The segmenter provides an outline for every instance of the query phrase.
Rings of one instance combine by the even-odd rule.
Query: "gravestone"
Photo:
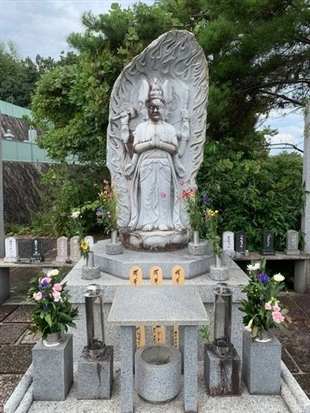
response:
[[[224,263],[226,259],[226,256],[233,257],[234,257],[235,253],[234,238],[234,233],[231,231],[225,231],[223,232],[222,241],[223,251],[224,259]]]
[[[57,251],[56,262],[66,262],[66,261],[68,258],[68,238],[64,236],[63,236],[57,239]]]
[[[81,258],[81,254],[79,244],[79,236],[73,236],[70,240],[70,258],[72,262],[76,262],[80,260]]]
[[[132,249],[158,251],[175,250],[187,246],[189,237],[188,217],[182,196],[183,191],[195,186],[195,180],[200,166],[202,162],[206,128],[206,111],[208,84],[208,69],[203,50],[198,44],[193,33],[181,30],[174,30],[162,35],[131,61],[125,68],[115,83],[111,94],[109,124],[107,136],[107,162],[117,200],[118,224],[120,239],[124,246]]]
[[[263,246],[262,255],[266,255],[264,256],[271,255],[275,255],[274,244],[274,236],[273,232],[268,230],[264,230],[263,233]]]
[[[94,245],[94,237],[92,236],[87,236],[84,238],[85,240],[88,244],[90,248],[91,251]]]
[[[5,253],[4,262],[10,262],[15,263],[19,261],[18,246],[18,242],[16,238],[14,237],[9,237],[5,239]]]
[[[31,262],[35,262],[37,261],[42,262],[44,261],[44,257],[42,253],[42,241],[43,240],[36,238],[32,240],[31,245],[31,249],[32,251],[30,259]]]
[[[238,231],[240,232],[236,232],[235,237],[236,235],[236,241],[235,245],[236,251],[236,256],[246,255],[247,250],[247,246],[246,233],[242,231]]]
[[[298,249],[299,243],[299,235],[297,231],[293,230],[288,230],[286,234],[286,248],[284,251],[286,255],[300,255],[300,250]]]

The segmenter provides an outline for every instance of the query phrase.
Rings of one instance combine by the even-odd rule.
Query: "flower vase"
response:
[[[199,256],[207,254],[207,246],[205,242],[201,242],[199,235],[199,231],[194,229],[193,234],[192,242],[189,242],[188,247],[189,245],[189,254]]]
[[[61,401],[65,400],[69,392],[73,382],[73,338],[72,334],[62,334],[61,332],[62,342],[57,345],[52,346],[48,346],[43,342],[47,340],[38,341],[32,350],[33,370],[33,399],[36,401]],[[54,341],[55,340],[59,332],[51,335]]]
[[[116,244],[118,241],[118,234],[117,230],[113,230],[111,233],[111,242],[112,244]]]
[[[246,330],[243,333],[242,360],[242,376],[250,394],[261,395],[273,395],[280,394],[281,390],[281,360],[282,346],[275,336],[269,342],[261,342],[252,339],[251,335]]]
[[[43,339],[43,344],[48,347],[52,347],[57,346],[63,342],[64,341],[64,337],[62,332],[60,331],[52,333],[47,334],[47,335],[46,339]]]
[[[93,279],[98,279],[100,276],[100,269],[99,265],[95,265],[94,262],[94,255],[93,251],[90,251],[85,259],[86,261],[86,265],[82,267],[82,279],[90,280]]]
[[[194,245],[198,245],[200,243],[199,232],[200,231],[197,230],[193,231],[193,243]]]
[[[118,231],[116,230],[112,230],[110,240],[107,242],[106,247],[106,253],[109,255],[117,255],[122,253],[122,244],[118,239]]]
[[[228,267],[222,264],[222,256],[219,254],[215,254],[215,265],[211,265],[210,268],[210,278],[215,281],[227,281],[229,277],[228,271]]]
[[[215,264],[216,268],[221,268],[222,266],[222,258],[220,254],[215,254]]]
[[[267,343],[273,340],[271,339],[273,338],[271,330],[260,330],[259,332],[258,330],[258,335],[259,336],[255,337],[255,341],[262,343]]]

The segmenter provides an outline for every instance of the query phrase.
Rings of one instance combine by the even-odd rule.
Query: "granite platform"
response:
[[[203,371],[203,362],[198,362],[198,411],[201,413],[205,412],[218,413],[310,413],[310,401],[301,389],[296,381],[282,362],[281,383],[281,394],[270,396],[250,395],[243,382],[241,396],[209,397],[204,384]],[[43,412],[54,413],[66,412],[79,413],[89,412],[94,413],[119,413],[121,404],[120,391],[120,377],[121,373],[120,364],[116,363],[114,367],[114,377],[112,398],[108,400],[77,400],[77,363],[75,367],[74,383],[66,400],[54,402],[33,401],[32,392],[32,365],[28,370],[6,404],[4,409],[4,413],[41,413]],[[184,413],[183,399],[184,401],[184,392],[183,388],[175,399],[167,403],[154,404],[146,402],[134,392],[133,397],[135,405],[135,413],[177,413]]]

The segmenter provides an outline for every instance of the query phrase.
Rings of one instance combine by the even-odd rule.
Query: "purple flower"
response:
[[[210,198],[206,193],[205,195],[203,195],[202,199],[204,204],[208,204],[209,203],[211,199]]]
[[[103,209],[100,207],[96,209],[96,215],[99,216],[103,213]]]
[[[258,273],[256,277],[259,282],[265,286],[268,284],[269,280],[269,278],[267,274],[265,273]]]

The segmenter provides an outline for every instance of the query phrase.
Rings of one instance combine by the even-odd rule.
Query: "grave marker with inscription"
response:
[[[32,240],[31,245],[32,253],[30,259],[31,262],[35,262],[37,261],[42,262],[44,261],[44,257],[42,253],[42,240],[37,238]]]
[[[263,232],[263,246],[262,255],[275,255],[274,244],[274,234],[271,232],[273,231],[265,230]]]
[[[234,253],[235,252],[234,239],[234,233],[231,231],[225,231],[224,230],[222,239],[223,251],[226,252]]]
[[[92,236],[87,236],[84,238],[85,240],[88,244],[90,248],[91,251],[94,245],[94,237]]]
[[[235,237],[236,235],[236,241],[235,245],[236,251],[236,255],[245,255],[247,250],[246,251],[247,246],[246,233],[242,231],[238,231],[240,232],[236,232]]]
[[[19,261],[18,248],[18,242],[16,238],[14,237],[9,237],[5,239],[5,253],[4,262],[10,262],[15,263]]]
[[[70,240],[70,258],[72,262],[76,262],[80,260],[81,258],[81,254],[79,244],[79,236],[73,236]]]
[[[68,258],[68,238],[64,236],[57,238],[57,251],[56,262],[66,262],[66,261]]]
[[[298,249],[299,243],[299,235],[297,231],[293,230],[288,230],[286,234],[286,248],[284,251],[286,255],[300,255],[300,250]]]

